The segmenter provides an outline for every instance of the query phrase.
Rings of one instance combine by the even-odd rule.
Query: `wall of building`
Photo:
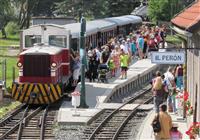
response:
[[[200,88],[200,58],[199,53],[200,55],[200,49],[188,49],[187,54],[187,83],[188,91],[190,95],[190,100],[192,104],[193,108],[195,105],[195,100],[197,103],[197,121],[199,121],[200,122]],[[200,48],[200,36],[197,34],[195,34],[189,39],[188,44],[188,48]]]

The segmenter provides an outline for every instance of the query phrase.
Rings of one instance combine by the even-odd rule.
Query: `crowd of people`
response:
[[[167,71],[163,74],[159,71],[156,72],[155,78],[153,78],[151,82],[152,86],[152,90],[154,98],[154,106],[156,115],[152,123],[152,124],[157,120],[159,120],[161,126],[161,130],[159,132],[155,133],[158,140],[159,139],[168,139],[179,140],[182,138],[182,134],[177,130],[177,125],[172,125],[172,120],[170,116],[167,112],[167,108],[168,108],[168,112],[172,112],[176,114],[177,114],[177,103],[178,105],[176,98],[178,92],[183,89],[183,69],[182,65],[177,65],[175,68],[169,67]]]
[[[148,57],[148,52],[153,51],[158,51],[159,47],[162,47],[164,44],[166,35],[165,30],[166,32],[165,26],[160,27],[156,26],[152,27],[144,26],[143,24],[137,31],[131,32],[128,36],[124,37],[125,36],[119,36],[115,38],[111,38],[109,42],[105,45],[100,47],[92,48],[87,48],[87,69],[86,76],[89,80],[91,82],[95,82],[93,81],[99,80],[99,74],[102,73],[101,69],[106,69],[108,70],[104,72],[109,72],[111,73],[111,77],[113,77],[121,75],[122,80],[127,78],[127,70],[129,65],[135,60],[140,59],[144,59]],[[77,71],[78,67],[76,61],[78,61],[73,58],[77,57],[81,58],[78,56],[72,56],[73,60],[75,60],[75,62],[73,68],[77,68],[74,72],[74,78],[78,78],[77,77]],[[75,84],[77,83],[77,79],[75,79],[74,85]],[[79,71],[80,69],[80,64],[79,66]]]

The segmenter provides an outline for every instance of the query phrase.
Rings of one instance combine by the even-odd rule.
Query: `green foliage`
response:
[[[20,103],[18,102],[10,102],[12,103],[7,103],[3,105],[1,105],[0,112],[0,118],[1,118],[9,112],[16,108],[16,107],[20,105]]]
[[[2,32],[3,39],[4,38],[8,38],[7,37],[4,27],[5,29],[5,27],[10,20],[13,19],[14,11],[12,7],[11,2],[10,0],[1,0],[0,3],[0,10],[1,8],[0,13],[0,29]]]
[[[180,45],[182,42],[182,41],[178,36],[174,35],[167,35],[166,40],[166,42],[176,45]]]
[[[181,0],[149,0],[148,13],[149,16],[152,21],[156,22],[160,20],[163,21],[170,21],[173,16],[182,10],[183,6],[181,2]]]
[[[15,22],[10,22],[6,25],[5,29],[8,35],[14,35],[19,34],[20,29],[18,24]]]
[[[140,1],[138,0],[107,0],[107,12],[106,14],[108,17],[124,15],[130,14],[134,9],[136,7],[140,5]]]
[[[7,35],[9,36],[5,39],[6,38],[1,38],[2,34],[1,36],[1,31],[0,34],[0,46],[1,48],[5,46],[5,47],[10,46],[19,46],[19,34],[11,35]]]
[[[76,17],[78,20],[79,14],[79,12],[82,11],[83,15],[87,18],[92,18],[94,19],[108,17],[113,16],[117,16],[130,14],[135,7],[139,5],[139,0],[123,0],[125,1],[119,0],[83,0],[65,0],[62,2],[56,3],[57,7],[56,6],[57,10],[54,12],[59,15],[64,15]]]
[[[13,70],[12,72],[13,67],[15,67],[17,62],[17,58],[15,57],[0,57],[0,61],[4,60],[5,58],[7,61],[7,81],[6,81],[7,83],[7,87],[11,87],[12,83],[12,78]],[[0,79],[2,79],[2,72],[1,68],[2,68],[0,64]],[[18,77],[18,71],[16,67],[15,73],[15,77]]]

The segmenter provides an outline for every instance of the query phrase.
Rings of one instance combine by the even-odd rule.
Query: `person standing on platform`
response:
[[[173,69],[170,67],[169,67],[167,72],[164,74],[168,89],[169,93],[167,101],[168,105],[168,111],[170,112],[174,111],[172,112],[176,112],[176,107],[175,100],[173,100],[173,95],[172,97],[175,86],[175,81],[174,81],[175,79],[173,73]]]
[[[171,140],[182,140],[182,134],[178,129],[178,124],[174,123],[173,124],[170,134],[171,136]]]
[[[138,50],[138,51],[140,59],[143,59],[144,56],[143,51],[144,43],[144,39],[142,35],[142,33],[139,38],[137,40],[137,44],[138,48],[137,46]]]
[[[181,90],[183,86],[183,68],[181,64],[179,65],[178,65],[175,72],[176,82],[176,86]]]
[[[126,79],[127,77],[127,72],[129,61],[129,55],[127,53],[126,54],[122,48],[121,50],[120,60],[121,72],[121,79]]]
[[[166,112],[167,110],[167,105],[163,104],[162,103],[159,107],[160,110],[158,114],[157,113],[153,121],[154,122],[158,117],[159,119],[160,124],[161,128],[161,131],[157,133],[155,133],[155,139],[158,140],[170,140],[171,137],[170,132],[170,131],[172,127],[172,120],[170,115]]]
[[[158,113],[159,111],[159,105],[163,103],[163,99],[164,95],[163,90],[163,85],[162,81],[161,74],[158,70],[156,73],[156,77],[153,79],[152,84],[152,90],[154,98],[154,104],[155,112]]]
[[[79,52],[75,52],[75,56],[74,58],[71,54],[71,57],[73,61],[73,81],[72,86],[76,86],[78,82],[80,72],[81,66],[80,57]]]

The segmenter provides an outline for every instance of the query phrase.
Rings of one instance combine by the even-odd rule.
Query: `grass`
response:
[[[181,45],[182,41],[181,40],[178,36],[174,35],[167,35],[166,40],[166,42],[176,45]]]
[[[7,87],[11,87],[12,83],[13,68],[13,66],[16,67],[17,59],[18,58],[12,57],[0,57],[0,62],[5,59],[6,59],[7,63],[7,72],[6,76],[7,74],[7,79],[6,84],[7,82]],[[0,79],[2,79],[2,65],[0,65]],[[18,77],[18,69],[15,69],[15,77]]]
[[[1,47],[14,46],[19,47],[20,42],[19,44],[20,40],[19,42],[19,34],[15,35],[8,35],[7,39],[0,38],[0,45]],[[0,36],[1,38],[1,34],[0,32]]]
[[[9,112],[16,108],[16,107],[20,105],[20,103],[18,102],[11,102],[7,103],[3,104],[5,105],[0,105],[1,106],[0,111],[0,118],[1,118]]]

